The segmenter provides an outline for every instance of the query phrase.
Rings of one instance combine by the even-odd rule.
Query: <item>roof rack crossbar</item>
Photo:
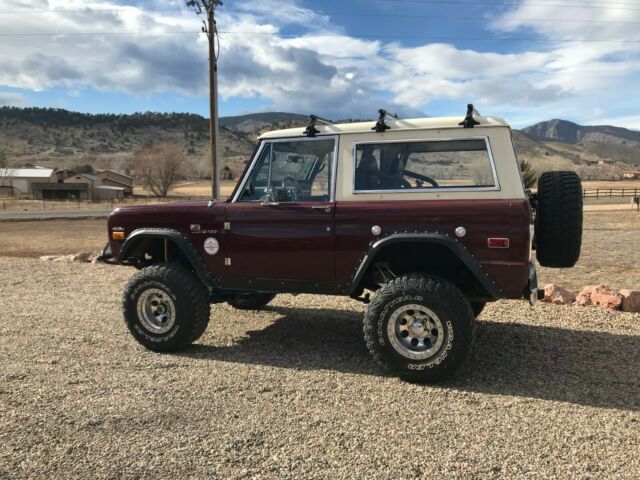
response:
[[[458,124],[466,128],[474,128],[475,125],[481,125],[474,117],[474,113],[480,115],[475,109],[473,104],[467,104],[467,113],[465,119]]]

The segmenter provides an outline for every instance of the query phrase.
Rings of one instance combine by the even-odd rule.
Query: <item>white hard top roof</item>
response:
[[[462,129],[463,127],[459,125],[463,120],[465,116],[459,116],[455,117],[443,117],[408,119],[397,119],[390,117],[385,118],[385,123],[390,127],[389,132],[396,131],[422,129]],[[342,134],[370,133],[377,123],[374,120],[369,122],[335,124],[324,124],[317,122],[316,129],[320,132],[319,135]],[[264,134],[258,138],[262,139],[289,137],[305,136],[305,127],[289,129],[272,131]],[[474,119],[480,123],[475,127],[509,127],[508,123],[501,118],[490,116],[475,116]]]
[[[44,168],[9,168],[7,169],[0,169],[0,176],[6,177],[19,178],[49,178],[53,173],[54,169]]]

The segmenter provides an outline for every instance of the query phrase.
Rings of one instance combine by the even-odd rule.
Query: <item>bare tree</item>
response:
[[[153,146],[144,148],[136,153],[132,161],[132,165],[136,176],[142,180],[145,187],[149,189],[156,197],[166,197],[171,187],[175,182],[186,159],[186,157],[182,149],[178,144],[172,143],[164,143]]]

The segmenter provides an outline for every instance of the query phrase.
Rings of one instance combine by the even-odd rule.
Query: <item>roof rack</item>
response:
[[[467,104],[467,113],[465,119],[458,124],[466,128],[474,128],[475,125],[480,125],[480,122],[474,119],[474,114],[480,116],[479,112],[475,109],[473,104]]]
[[[310,121],[309,125],[305,128],[304,134],[308,137],[314,137],[320,132],[315,128],[316,122],[320,122],[327,125],[331,125],[332,122],[321,118],[315,115],[311,114],[309,117]]]
[[[395,119],[399,118],[397,114],[389,114],[385,109],[381,109],[377,112],[379,113],[379,118],[376,124],[372,129],[378,133],[383,133],[387,130],[391,128],[385,123],[385,119],[388,115],[391,118]]]

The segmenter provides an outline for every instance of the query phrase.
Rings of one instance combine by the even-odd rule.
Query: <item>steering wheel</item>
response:
[[[297,184],[296,180],[292,177],[291,176],[287,176],[283,178],[281,186],[285,188],[296,188],[296,184]]]
[[[403,173],[406,176],[417,179],[418,180],[424,181],[430,184],[435,188],[439,187],[439,184],[433,179],[427,176],[405,170]]]

